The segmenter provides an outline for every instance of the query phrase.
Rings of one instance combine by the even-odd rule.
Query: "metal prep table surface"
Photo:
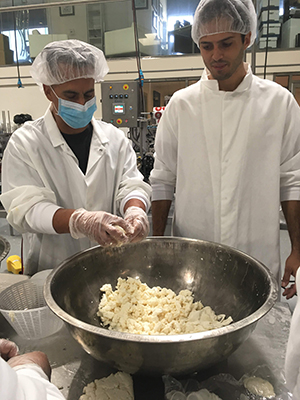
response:
[[[95,379],[99,379],[116,371],[88,355],[72,337],[65,326],[56,334],[44,339],[33,341],[20,338],[13,330],[5,319],[0,314],[0,337],[8,338],[17,343],[22,354],[28,352],[38,350],[45,352],[48,356],[52,369],[52,381],[61,391],[68,400],[78,400],[82,393],[83,387]],[[244,343],[225,361],[205,371],[199,372],[197,380],[202,380],[219,373],[229,373],[239,380],[243,374],[251,371],[260,365],[266,365],[272,370],[283,371],[291,317],[290,311],[286,303],[277,303],[267,315],[259,321],[254,331],[248,340]],[[134,376],[135,400],[163,400],[164,396],[162,378],[153,378]]]

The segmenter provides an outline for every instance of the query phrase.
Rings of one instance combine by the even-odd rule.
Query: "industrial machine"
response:
[[[133,147],[137,155],[137,164],[140,171],[144,176],[144,179],[147,183],[154,163],[154,143],[157,126],[157,118],[154,118],[152,113],[142,111],[142,92],[139,81],[111,81],[111,82],[101,82],[102,98],[102,117],[103,121],[110,123],[119,128],[128,128],[127,136],[132,142]]]
[[[130,81],[128,82],[102,82],[101,86],[102,92],[102,117],[105,122],[109,122],[118,127],[125,127],[132,128],[137,127],[137,121],[139,116],[140,110],[139,92],[140,92],[138,81]]]

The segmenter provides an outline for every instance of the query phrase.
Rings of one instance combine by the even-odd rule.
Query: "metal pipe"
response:
[[[5,111],[2,110],[2,127],[3,133],[7,133],[7,129],[6,118]]]
[[[256,74],[256,43],[253,43],[251,51],[251,68],[254,75]]]
[[[162,81],[160,82],[171,81],[182,81],[186,79],[190,80],[191,79],[197,78],[196,74],[195,76],[185,77],[151,78],[144,78],[144,83],[157,82]],[[155,73],[180,72],[203,71],[204,68],[188,68],[182,69],[168,69],[150,70],[146,70],[144,74]],[[268,68],[277,68],[300,67],[300,63],[286,64],[272,64],[268,65]],[[121,71],[108,72],[107,76],[109,76],[121,74],[121,75],[128,74],[133,74],[137,72],[134,68],[133,70]],[[15,79],[15,76],[0,76],[0,80],[5,80]],[[21,79],[32,79],[31,75],[23,75]],[[291,73],[289,71],[282,71],[279,73],[286,74]],[[256,68],[264,68],[264,65],[256,65]],[[37,85],[32,83],[26,83],[27,86],[31,85],[32,86]],[[297,71],[292,73],[298,73]],[[5,85],[8,86],[10,85]]]
[[[256,40],[255,40],[252,46],[251,51],[251,66],[252,72],[255,76],[256,72]],[[253,3],[256,11],[257,13],[257,1],[255,0],[253,0]]]
[[[69,0],[68,2],[64,1],[61,1],[49,3],[43,3],[35,4],[18,6],[0,7],[0,13],[16,11],[39,9],[55,7],[70,5],[78,5],[96,3],[103,3],[120,2],[120,0]]]
[[[8,119],[7,123],[7,127],[8,133],[12,133],[11,125],[10,116],[10,112],[8,109],[7,114],[7,119]]]

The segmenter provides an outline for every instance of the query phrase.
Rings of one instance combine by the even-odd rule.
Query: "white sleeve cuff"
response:
[[[34,205],[27,213],[25,217],[26,221],[30,227],[32,229],[37,232],[47,234],[59,234],[55,230],[53,226],[53,217],[56,211],[61,208],[55,204],[48,202],[39,202]]]
[[[300,199],[300,191],[298,187],[296,188],[281,188],[280,191],[280,201],[299,201]]]
[[[25,364],[27,365],[20,366],[13,368],[16,372],[18,379],[18,386],[22,392],[24,400],[65,400],[65,398],[59,390],[54,384],[49,381],[47,376],[44,372],[41,367],[35,364]],[[19,395],[18,399],[21,397]]]
[[[137,199],[143,202],[145,206],[146,210],[146,212],[147,214],[150,208],[150,204],[147,197],[144,194],[137,190],[135,190],[131,192],[123,198],[120,204],[120,212],[123,217],[124,217],[124,208],[126,203],[131,199]]]
[[[156,183],[158,184],[152,184],[152,201],[165,200],[170,200],[172,201],[174,197],[174,186],[161,183]]]
[[[29,364],[25,364],[14,367],[12,368],[17,372],[23,370],[25,370],[21,372],[24,372],[26,375],[37,376],[41,377],[47,380],[48,382],[48,378],[47,376],[40,366],[34,363],[27,363]]]

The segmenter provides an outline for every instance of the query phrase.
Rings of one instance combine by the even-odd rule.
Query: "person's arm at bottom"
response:
[[[18,382],[22,387],[22,389],[26,394],[25,400],[65,400],[65,398],[56,386],[48,380],[46,375],[42,369],[37,365],[29,364],[24,368],[16,368],[15,372],[16,372],[18,378]]]
[[[0,358],[0,398],[15,400],[61,400],[65,399],[56,386],[49,381],[51,370],[47,357],[44,353],[39,352],[35,352],[13,357],[7,362]]]
[[[26,366],[30,364],[36,365],[40,367],[43,371],[49,380],[50,380],[51,376],[51,369],[47,356],[42,352],[38,351],[34,351],[34,352],[27,353],[22,355],[18,355],[9,359],[8,362],[11,368],[23,368],[25,364]]]

